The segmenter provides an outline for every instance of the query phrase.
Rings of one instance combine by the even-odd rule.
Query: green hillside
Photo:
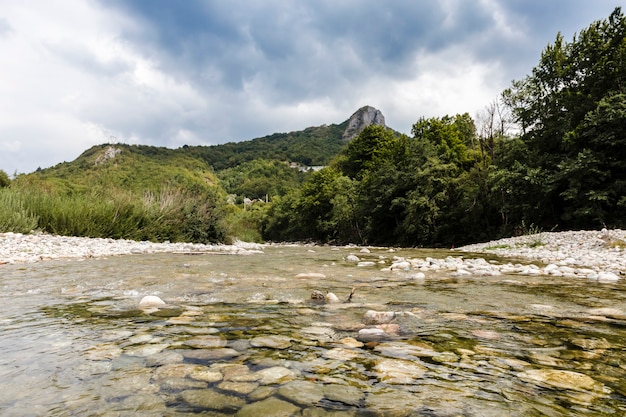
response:
[[[244,201],[270,199],[284,195],[300,186],[311,175],[289,167],[291,162],[306,165],[326,165],[347,145],[341,138],[348,121],[341,124],[326,125],[288,133],[279,133],[248,141],[211,146],[184,146],[178,149],[140,145],[104,144],[91,147],[74,160],[19,176],[11,182],[7,177],[0,187],[0,231],[28,232],[36,230],[65,235],[123,238],[162,241],[222,242],[234,237],[255,240],[261,239],[258,229],[259,216],[264,216],[262,207],[245,207]]]
[[[157,191],[165,187],[181,187],[196,191],[207,190],[219,185],[219,181],[208,165],[203,161],[185,152],[161,147],[119,144],[112,145],[105,144],[95,146],[87,150],[72,162],[66,162],[19,177],[18,181],[41,183],[49,190],[71,192],[83,192],[97,188],[121,188],[132,192]]]
[[[334,156],[345,146],[345,142],[340,139],[349,121],[338,124],[333,124],[307,128],[303,130],[286,133],[277,133],[263,137],[241,142],[232,142],[224,144],[211,146],[184,146],[181,151],[200,158],[217,171],[228,168],[232,168],[244,163],[259,159],[295,162],[305,165],[327,165]]]

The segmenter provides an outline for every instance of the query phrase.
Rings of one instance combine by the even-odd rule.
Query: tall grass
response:
[[[19,194],[7,188],[0,188],[0,232],[28,233],[38,227],[38,217],[30,213],[25,207],[24,203]]]
[[[61,235],[159,241],[219,242],[225,239],[225,227],[220,196],[207,193],[200,195],[177,189],[166,188],[156,193],[139,194],[117,189],[107,190],[96,190],[86,193],[67,194],[46,192],[34,187],[24,187],[13,190],[0,190],[0,201],[0,231],[14,231],[27,232],[35,228],[45,232]]]

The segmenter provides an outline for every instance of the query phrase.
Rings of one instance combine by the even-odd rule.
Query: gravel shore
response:
[[[581,231],[547,232],[503,239],[484,243],[468,245],[457,249],[462,252],[488,253],[510,258],[520,258],[546,265],[554,264],[558,266],[565,266],[609,271],[622,276],[626,274],[626,231],[618,229],[608,230],[604,229],[600,231]]]
[[[232,245],[213,245],[182,243],[153,243],[155,242],[95,238],[71,237],[37,233],[30,234],[8,233],[0,233],[0,264],[28,263],[55,259],[78,258],[88,258],[121,255],[159,253],[223,253],[244,255],[257,252],[261,249],[260,245],[242,242],[237,242]]]

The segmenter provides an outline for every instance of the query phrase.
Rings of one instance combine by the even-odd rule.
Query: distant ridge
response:
[[[200,162],[196,169],[203,165],[215,172],[234,167],[257,159],[274,160],[288,163],[294,162],[304,166],[325,166],[355,137],[366,127],[372,124],[385,126],[385,119],[381,111],[371,106],[367,105],[357,110],[350,118],[341,123],[309,127],[302,130],[285,133],[277,133],[253,139],[208,146],[202,145],[193,146],[185,145],[177,149],[173,149],[148,145],[100,144],[86,150],[74,161],[62,163],[42,170],[45,177],[65,178],[72,182],[81,183],[86,169],[90,172],[99,167],[103,169],[110,162],[121,167],[132,162],[133,168],[127,165],[128,177],[134,179],[133,183],[139,185],[144,182],[150,182],[150,178],[143,178],[140,173],[146,165],[157,162],[166,166],[175,161],[188,161],[182,166],[193,166]]]

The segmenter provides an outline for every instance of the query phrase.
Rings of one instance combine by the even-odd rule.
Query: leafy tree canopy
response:
[[[569,228],[578,227],[598,227],[604,224],[615,226],[623,225],[626,212],[623,195],[626,172],[623,161],[626,144],[626,133],[624,129],[624,95],[626,87],[626,18],[619,7],[606,19],[594,22],[567,43],[559,33],[554,43],[547,46],[543,52],[539,63],[525,79],[516,82],[502,94],[522,130],[522,139],[527,145],[530,156],[529,167],[542,180],[542,190],[536,199],[536,205],[544,208],[533,221]]]

